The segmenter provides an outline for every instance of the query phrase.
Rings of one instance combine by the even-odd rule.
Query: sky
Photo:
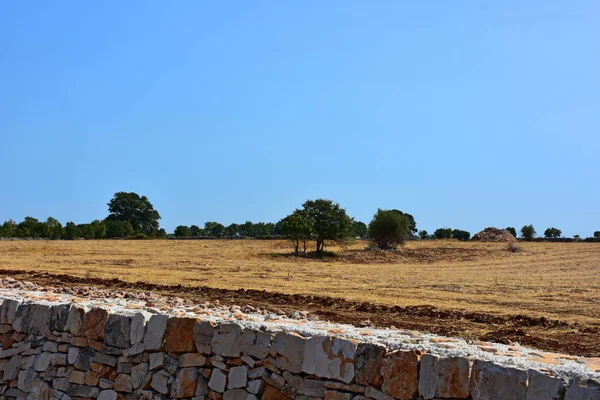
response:
[[[207,2],[119,1],[85,2],[0,2],[0,161],[3,170],[0,187],[0,221],[30,216],[82,223],[107,216],[107,204],[115,192],[132,191],[148,197],[162,217],[161,226],[171,233],[176,225],[280,220],[308,199],[328,198],[340,203],[351,216],[368,223],[378,208],[399,209],[415,216],[418,229],[455,228],[476,232],[486,227],[534,225],[539,233],[551,225],[562,229],[564,236],[590,236],[600,225],[600,3],[596,1],[369,1],[255,1]]]

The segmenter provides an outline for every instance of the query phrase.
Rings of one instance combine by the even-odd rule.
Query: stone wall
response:
[[[333,337],[305,337],[293,332],[245,328],[234,322],[213,323],[193,318],[154,314],[147,320],[142,313],[112,314],[102,308],[85,309],[73,304],[51,305],[5,299],[0,308],[0,399],[183,399],[242,400],[329,399],[333,400],[452,399],[600,399],[600,389],[595,381],[579,382],[533,370],[520,370],[466,357],[441,357],[418,350],[390,350],[380,345]]]

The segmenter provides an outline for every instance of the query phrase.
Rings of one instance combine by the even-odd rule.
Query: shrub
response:
[[[593,235],[594,238],[600,238],[600,231],[595,231]]]
[[[521,248],[518,246],[513,242],[509,242],[507,246],[507,251],[512,253],[516,253],[521,251]]]
[[[461,241],[468,241],[471,235],[470,236],[470,232],[462,230],[455,229],[452,231],[451,238],[459,239],[457,240]]]
[[[561,237],[562,233],[563,232],[559,229],[552,227],[545,230],[544,235],[547,238],[557,238]]]
[[[507,227],[505,230],[512,234],[515,238],[517,237],[517,233],[515,228],[513,227]]]
[[[450,228],[438,228],[434,233],[435,238],[438,239],[447,239],[451,238],[452,234],[452,229]]]
[[[397,248],[398,245],[402,245],[406,239],[409,233],[409,219],[394,210],[384,210],[378,209],[369,225],[369,235],[378,248],[385,250]]]

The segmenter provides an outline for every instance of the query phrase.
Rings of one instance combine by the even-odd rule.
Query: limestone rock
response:
[[[271,345],[270,351],[275,357],[274,363],[276,367],[286,370],[293,373],[298,373],[302,372],[302,367],[305,348],[305,339],[301,336],[292,332],[278,332],[275,336]]]
[[[302,366],[302,371],[308,374],[313,374],[320,377],[324,377],[344,381],[342,382],[350,383],[354,377],[354,360],[357,344],[351,341],[335,337],[314,337],[306,340],[305,343],[304,356]]]
[[[131,346],[131,325],[132,317],[118,314],[110,314],[107,319],[105,326],[104,339],[104,343],[109,346],[126,349]]]
[[[469,398],[469,393],[470,365],[468,359],[461,357],[440,358],[440,357],[428,354],[424,354],[421,359],[420,365],[419,388],[419,393],[424,399],[443,398]]]
[[[139,344],[137,343],[142,343],[144,337],[145,325],[145,319],[144,315],[140,313],[136,313],[131,320],[131,324],[130,341],[132,345]]]
[[[563,379],[558,378],[551,376],[549,376],[534,370],[528,370],[528,382],[526,394],[526,400],[555,400],[562,399],[565,393],[565,383]]]
[[[220,324],[215,330],[212,342],[212,349],[213,353],[226,357],[240,357],[239,339],[242,334],[242,328],[238,325],[234,323]]]
[[[526,395],[526,390],[527,372],[512,368],[508,368],[500,366],[488,361],[476,360],[473,365],[470,385],[470,389],[473,400],[480,400],[496,398],[500,399],[524,399]]]
[[[193,397],[195,393],[198,376],[198,372],[196,368],[183,368],[178,372],[174,382],[173,382],[171,390],[171,398],[188,398]]]
[[[164,347],[165,351],[172,352],[191,352],[195,350],[193,329],[197,322],[197,318],[190,318],[186,317],[180,318],[176,317],[174,318],[169,318],[167,322]]]
[[[77,355],[77,357],[74,363],[75,368],[79,370],[86,371],[90,369],[91,365],[95,358],[96,352],[89,348],[85,347],[80,349]]]
[[[65,329],[70,311],[71,305],[69,304],[62,304],[60,305],[55,305],[51,307],[50,329],[53,331],[61,331],[65,330]]]
[[[421,357],[421,352],[415,350],[411,351],[398,351],[388,354],[383,361],[382,369],[383,383],[382,388],[383,392],[400,400],[407,400],[415,398],[418,392],[419,376],[419,361]]]
[[[225,389],[227,377],[224,372],[218,369],[214,369],[212,373],[211,377],[208,383],[209,388],[219,393],[223,393]]]
[[[382,362],[386,355],[387,350],[384,346],[368,343],[359,343],[355,355],[355,379],[358,384],[376,386],[381,386],[382,382],[383,382],[381,374]]]
[[[164,357],[164,353],[160,352],[156,353],[151,353],[149,356],[149,369],[151,370],[155,370],[163,367]]]
[[[252,330],[250,329],[245,329],[239,339],[239,344],[240,352],[245,355],[254,357],[260,360],[264,359],[268,354],[271,338],[271,334],[266,332]]]
[[[134,390],[140,388],[146,379],[149,369],[149,363],[142,363],[132,367],[131,372],[131,382]]]
[[[162,350],[162,346],[168,318],[168,315],[153,315],[149,320],[146,329],[144,337],[144,348],[146,351],[153,350]]]
[[[65,329],[73,335],[77,336],[81,336],[83,327],[83,321],[85,310],[82,308],[75,306],[69,308],[69,312],[66,323]]]
[[[215,329],[210,321],[203,321],[198,323],[194,327],[194,340],[197,351],[203,354],[208,355],[212,354],[212,341],[214,334]]]
[[[5,324],[13,324],[16,316],[16,312],[18,307],[20,303],[18,301],[10,299],[6,299],[2,302],[2,306],[0,308],[0,323]]]
[[[228,389],[232,389],[243,388],[245,387],[247,382],[248,368],[245,366],[238,366],[230,369],[228,377]]]
[[[96,307],[84,314],[82,332],[83,336],[89,339],[101,341],[104,340],[105,323],[106,323],[108,316],[108,311],[98,307]]]
[[[168,387],[168,383],[170,375],[166,372],[162,370],[152,375],[151,386],[152,388],[162,394],[167,394],[169,390]]]
[[[579,382],[571,384],[566,390],[564,400],[600,400],[600,383],[595,381],[591,381],[584,382]]]

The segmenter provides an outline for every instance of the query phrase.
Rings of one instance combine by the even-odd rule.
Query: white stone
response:
[[[131,327],[130,340],[133,346],[134,345],[142,342],[144,337],[145,325],[145,316],[141,313],[137,313],[132,317]]]
[[[226,323],[218,326],[215,330],[212,342],[212,349],[213,353],[226,357],[240,357],[240,349],[238,341],[242,333],[242,328],[238,325],[234,323]]]
[[[302,368],[305,346],[305,339],[297,334],[284,332],[278,332],[272,342],[270,351],[275,357],[274,363],[276,367],[294,373],[298,373],[302,372]]]
[[[565,385],[562,379],[549,376],[534,370],[528,370],[528,376],[529,374],[526,396],[526,400],[555,400],[562,399],[565,391]]]
[[[302,371],[308,374],[313,374],[320,377],[324,377],[344,381],[342,382],[350,383],[354,377],[354,358],[357,346],[355,342],[339,338],[319,337],[314,337],[305,340],[304,357],[302,367]]]

